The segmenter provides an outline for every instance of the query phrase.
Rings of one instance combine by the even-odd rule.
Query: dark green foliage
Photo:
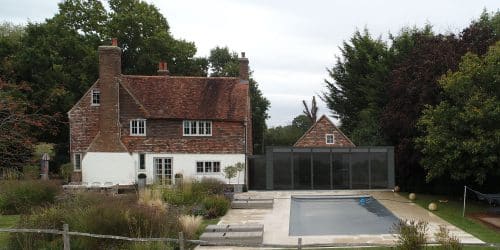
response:
[[[265,142],[266,146],[292,146],[312,125],[311,120],[305,115],[300,115],[295,117],[291,125],[283,126],[279,126],[267,129],[265,136]]]
[[[228,210],[230,206],[230,201],[226,198],[225,197],[220,195],[215,195],[217,196],[209,196],[205,198],[202,202],[203,206],[206,211],[206,215],[205,216],[210,219],[210,218],[214,218],[219,217],[225,215]]]
[[[327,70],[331,79],[325,80],[327,91],[323,93],[322,99],[326,102],[328,108],[332,111],[333,115],[341,120],[341,128],[351,139],[357,145],[384,145],[385,141],[377,121],[378,121],[380,114],[388,99],[386,90],[387,90],[390,55],[386,43],[378,39],[373,39],[366,29],[361,34],[358,30],[348,42],[344,42],[342,47],[340,48],[342,56],[337,58],[337,62],[333,68]]]
[[[66,200],[52,207],[40,209],[29,215],[22,217],[17,227],[24,228],[36,228],[61,229],[64,223],[68,224],[71,231],[85,232],[97,234],[116,235],[131,237],[176,237],[179,230],[177,219],[179,213],[173,208],[168,209],[155,207],[137,205],[135,199],[111,197],[92,193],[88,194],[81,194]],[[12,234],[10,242],[9,249],[40,249],[44,247],[62,249],[62,237],[58,235],[34,234]],[[130,247],[134,244],[124,241],[91,238],[87,237],[71,237],[71,249],[105,249],[116,248],[121,249]]]
[[[494,178],[500,176],[500,169],[498,164],[500,159],[500,111],[500,42],[497,42],[483,58],[473,54],[468,54],[462,58],[459,69],[455,72],[449,72],[439,82],[443,90],[441,102],[434,106],[427,106],[419,120],[419,124],[424,133],[416,141],[423,154],[422,164],[427,171],[427,179],[431,180],[437,177],[448,176],[455,180],[465,180],[469,178],[479,184],[483,183],[488,176]]]
[[[0,214],[14,214],[29,213],[32,209],[36,207],[50,204],[54,202],[56,196],[60,190],[56,183],[47,181],[2,181],[0,184]]]

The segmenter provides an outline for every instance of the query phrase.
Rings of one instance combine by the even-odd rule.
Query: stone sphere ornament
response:
[[[400,187],[399,186],[395,186],[393,190],[395,192],[399,192],[400,191]]]
[[[410,193],[409,195],[409,199],[412,201],[414,201],[416,198],[416,194],[414,193]]]
[[[428,205],[428,209],[431,211],[436,211],[437,209],[437,204],[433,202],[432,202]]]

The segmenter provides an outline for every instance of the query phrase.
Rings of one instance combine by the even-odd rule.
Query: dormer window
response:
[[[144,119],[134,119],[130,121],[130,135],[133,136],[145,136],[146,134],[146,120]]]
[[[332,134],[326,134],[325,136],[326,144],[334,144],[334,135]]]
[[[93,89],[92,92],[91,105],[94,106],[99,106],[100,104],[100,90],[96,89]]]
[[[210,121],[189,120],[188,120],[183,121],[183,135],[186,136],[211,136],[212,134],[212,122]]]

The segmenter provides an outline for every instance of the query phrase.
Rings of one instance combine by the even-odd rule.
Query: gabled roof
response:
[[[218,77],[187,77],[165,76],[137,76],[123,75],[119,78],[121,84],[146,112],[149,118],[193,119],[229,120],[232,121],[244,121],[247,116],[248,91],[248,84],[240,83],[240,78]]]
[[[297,141],[294,145],[294,147],[355,147],[355,144],[339,129],[335,125],[326,115],[322,115]],[[335,138],[335,144],[326,144],[325,137],[326,134],[334,134]]]

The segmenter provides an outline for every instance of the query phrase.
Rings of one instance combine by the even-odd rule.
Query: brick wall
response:
[[[355,145],[325,116],[322,116],[313,126],[313,127],[306,132],[303,137],[302,137],[295,143],[294,147],[354,147]],[[326,140],[325,138],[326,134],[334,134],[334,144],[326,144]]]

